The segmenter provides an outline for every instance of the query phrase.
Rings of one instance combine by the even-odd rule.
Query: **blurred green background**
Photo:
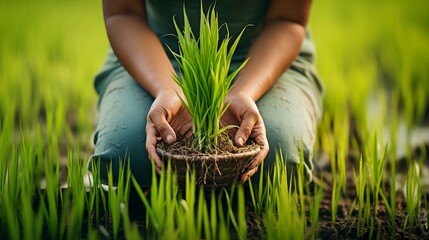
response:
[[[386,122],[391,121],[390,111],[394,108],[403,113],[403,118],[409,128],[421,123],[429,102],[429,49],[427,45],[429,38],[428,0],[371,0],[355,1],[325,0],[313,2],[310,24],[318,51],[318,68],[326,87],[324,122],[343,122],[339,131],[349,132],[347,121],[354,117],[357,129],[363,137],[376,130]],[[37,137],[38,133],[33,133],[32,129],[47,123],[49,118],[54,122],[55,135],[64,145],[90,151],[90,138],[96,119],[96,108],[97,100],[93,86],[93,78],[102,65],[108,45],[102,17],[101,1],[29,0],[0,0],[0,120],[13,116],[15,123],[14,127],[25,133],[26,138]],[[368,110],[374,101],[377,107],[375,112],[377,124],[368,123],[372,113]],[[43,133],[48,136],[54,133]]]

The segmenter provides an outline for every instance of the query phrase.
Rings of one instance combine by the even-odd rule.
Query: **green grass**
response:
[[[239,238],[245,238],[251,229],[245,223],[250,217],[246,215],[247,208],[253,210],[256,215],[251,217],[259,227],[259,235],[269,239],[316,238],[320,220],[317,211],[324,189],[317,185],[315,192],[316,197],[304,196],[306,186],[298,180],[298,192],[291,191],[292,185],[287,181],[284,165],[279,165],[270,176],[252,189],[248,208],[244,206],[243,188],[211,195],[207,199],[199,188],[189,186],[184,193],[180,192],[172,175],[164,173],[151,188],[151,195],[145,196],[132,177],[123,172],[121,183],[116,191],[107,193],[97,188],[85,189],[83,183],[86,161],[91,153],[90,139],[96,119],[97,99],[92,85],[93,77],[101,67],[108,45],[103,23],[101,2],[91,1],[18,0],[0,2],[0,238],[23,239],[66,238],[119,238],[123,235],[129,238],[141,237],[194,238],[202,235],[207,239],[227,238],[232,233]],[[397,132],[403,120],[409,130],[421,122],[429,101],[429,50],[426,46],[429,35],[427,4],[425,0],[402,1],[398,0],[361,1],[357,3],[350,1],[329,0],[314,2],[310,24],[318,52],[318,68],[326,87],[324,102],[325,109],[315,148],[326,153],[330,157],[335,189],[332,193],[334,211],[349,187],[345,170],[350,167],[346,161],[349,154],[356,157],[355,169],[356,195],[354,200],[358,213],[358,234],[365,237],[365,228],[369,227],[373,237],[380,235],[372,219],[377,214],[376,205],[382,201],[387,207],[393,237],[395,229],[404,228],[411,232],[418,224],[419,207],[423,202],[427,212],[427,200],[420,198],[423,194],[420,176],[423,162],[428,160],[425,153],[418,159],[411,155],[409,133],[403,140]],[[395,180],[401,169],[396,169],[394,160],[399,147],[406,148],[409,171],[405,193],[407,221],[404,226],[395,226],[397,187]],[[135,187],[143,205],[147,207],[145,227],[147,236],[142,236],[136,223],[129,219],[128,196],[131,185]],[[61,162],[68,165],[67,189],[60,189]],[[311,229],[306,233],[305,213],[311,220]],[[95,172],[93,182],[96,186],[100,180]],[[331,221],[337,221],[337,213],[333,213]],[[386,179],[391,184],[389,189],[384,183]],[[107,222],[105,212],[112,218]]]
[[[70,146],[82,145],[87,147],[94,121],[96,96],[92,86],[92,79],[101,65],[106,52],[108,44],[103,24],[101,3],[91,3],[84,1],[0,1],[0,69],[0,113],[2,117],[7,114],[15,115],[18,127],[22,127],[26,129],[35,129],[46,116],[49,111],[55,114],[56,121],[60,123],[57,128],[67,134],[66,142]],[[66,125],[71,121],[74,128],[79,129],[79,135],[72,134]],[[52,136],[58,141],[62,141],[61,136]]]

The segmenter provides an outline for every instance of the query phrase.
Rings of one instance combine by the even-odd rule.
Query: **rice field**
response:
[[[428,3],[424,0],[341,1],[337,0],[314,1],[310,24],[318,52],[318,69],[326,88],[324,99],[325,112],[319,128],[314,160],[317,166],[314,184],[304,185],[301,177],[304,169],[298,168],[297,181],[290,185],[280,156],[278,165],[269,177],[248,189],[241,187],[217,190],[213,192],[201,191],[191,183],[195,176],[190,175],[185,189],[181,189],[167,168],[149,189],[141,189],[131,175],[124,171],[114,192],[111,178],[108,192],[98,187],[99,180],[96,172],[90,180],[86,174],[86,164],[92,150],[91,137],[97,118],[97,99],[93,86],[93,78],[102,65],[108,46],[101,10],[101,2],[77,0],[73,1],[55,0],[0,1],[0,239],[120,239],[155,238],[178,239],[244,239],[248,238],[279,239],[370,239],[389,238],[428,239],[428,154],[429,146],[429,49],[426,44],[429,37]]]

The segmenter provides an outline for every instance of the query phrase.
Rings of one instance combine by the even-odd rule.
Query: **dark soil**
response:
[[[212,149],[202,149],[202,151],[198,151],[198,142],[196,138],[192,135],[188,137],[178,136],[178,140],[174,144],[170,145],[166,144],[162,139],[158,139],[157,147],[165,150],[173,154],[178,154],[190,156],[212,155],[213,154],[220,155],[225,154],[246,152],[252,149],[255,144],[250,138],[245,145],[241,147],[236,147],[229,135],[225,134],[220,134],[217,145],[212,147]]]
[[[322,154],[315,157],[315,163],[320,161],[326,163],[320,165],[316,170],[314,174],[317,179],[323,179],[324,196],[319,211],[319,220],[317,228],[317,239],[423,239],[429,239],[428,218],[428,208],[426,205],[429,199],[429,188],[423,188],[423,196],[415,225],[411,227],[406,227],[407,217],[406,203],[403,191],[396,191],[396,211],[394,223],[391,223],[390,216],[380,196],[379,203],[376,209],[371,208],[368,220],[358,218],[358,206],[352,202],[356,199],[355,184],[353,178],[353,170],[359,168],[358,164],[360,149],[351,149],[347,161],[347,192],[341,196],[337,209],[335,222],[332,222],[332,181],[333,177],[330,170],[329,159]],[[421,172],[429,172],[429,166],[428,158],[429,146],[429,142],[427,136],[422,140],[426,146],[417,145],[411,155],[411,159],[420,159],[424,158],[423,163],[425,169]],[[408,167],[407,161],[404,156],[396,159],[397,179],[406,176]],[[386,193],[390,192],[390,166],[388,166],[384,173],[385,177],[382,185]],[[362,145],[362,140],[356,131],[355,122],[351,116],[351,134],[355,139],[360,147]],[[429,117],[425,117],[426,125],[422,126],[423,132],[427,131],[429,121]],[[358,227],[359,220],[362,227],[359,234]],[[308,226],[311,226],[310,218],[308,217]],[[422,178],[422,182],[428,181]],[[385,198],[390,199],[389,194]],[[325,161],[321,161],[324,157]]]
[[[358,218],[358,206],[352,202],[356,199],[355,185],[353,178],[353,169],[357,168],[356,163],[358,159],[350,154],[347,164],[347,192],[341,196],[336,212],[335,222],[332,222],[332,181],[333,177],[330,170],[330,165],[319,166],[314,173],[316,179],[323,179],[324,196],[319,209],[319,218],[316,229],[316,239],[327,240],[338,239],[414,239],[418,240],[429,239],[428,218],[428,209],[425,203],[429,201],[429,193],[426,189],[423,195],[418,215],[414,226],[410,227],[406,226],[407,218],[407,211],[404,193],[401,191],[396,191],[396,212],[393,224],[388,212],[380,196],[377,209],[370,208],[370,213],[368,221]],[[262,220],[260,216],[256,216],[249,205],[247,216],[248,222],[248,239],[261,239],[264,235]],[[406,172],[407,167],[404,159],[397,159],[397,172]],[[425,152],[429,152],[429,146],[426,146],[426,151],[422,151],[421,147],[415,149],[413,153],[414,159],[419,159]],[[311,222],[309,210],[306,208],[307,216],[307,238],[311,239]],[[390,191],[389,179],[386,178],[382,185],[386,192]],[[310,186],[310,193],[316,184],[321,185],[319,181],[313,181]],[[312,192],[305,197],[314,198]],[[359,232],[358,225],[359,220],[362,227]],[[429,163],[425,154],[425,164]],[[429,165],[424,165],[427,169],[422,171],[429,170]],[[386,176],[390,176],[387,168]],[[324,160],[329,163],[329,158]],[[389,194],[385,198],[390,199]]]
[[[374,210],[371,208],[370,218],[367,225],[364,222],[362,230],[358,231],[358,206],[352,206],[353,196],[343,196],[338,205],[335,222],[332,222],[332,204],[330,192],[326,192],[319,209],[319,218],[316,229],[316,239],[324,239],[328,240],[335,239],[419,239],[417,240],[429,239],[429,231],[427,225],[427,211],[423,203],[421,207],[415,225],[411,229],[405,226],[407,216],[405,200],[402,194],[398,193],[395,220],[394,226],[391,223],[390,217],[381,199],[375,215]],[[262,239],[264,235],[262,220],[260,216],[256,216],[250,207],[247,214],[248,224],[248,239]],[[307,208],[307,230],[306,235],[309,240],[311,237],[311,222],[310,215]],[[360,221],[366,221],[364,218]]]
[[[352,204],[355,198],[354,185],[349,180],[348,185],[349,193],[343,196],[338,205],[335,223],[332,222],[331,190],[326,191],[319,212],[319,224],[317,232],[318,239],[429,239],[429,232],[427,226],[427,211],[423,203],[421,207],[414,227],[409,228],[405,226],[407,216],[405,199],[402,192],[397,192],[395,223],[392,224],[387,210],[380,197],[379,204],[375,210],[371,207],[370,217],[368,222],[364,219],[358,219],[358,206]],[[358,227],[359,220],[363,226],[359,234]],[[352,176],[350,171],[347,176]],[[387,196],[388,200],[391,197]],[[324,174],[328,174],[326,171]]]

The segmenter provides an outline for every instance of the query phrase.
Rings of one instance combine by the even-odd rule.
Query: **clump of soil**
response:
[[[218,144],[210,150],[206,151],[198,151],[197,146],[196,148],[198,140],[197,140],[194,135],[187,137],[182,136],[178,136],[178,140],[174,143],[170,145],[166,143],[161,139],[159,137],[157,144],[157,148],[163,149],[167,152],[173,154],[193,156],[200,156],[219,155],[235,153],[241,153],[245,152],[250,151],[255,148],[256,143],[250,139],[246,143],[243,147],[236,147],[230,137],[225,133],[221,133],[218,139]]]

